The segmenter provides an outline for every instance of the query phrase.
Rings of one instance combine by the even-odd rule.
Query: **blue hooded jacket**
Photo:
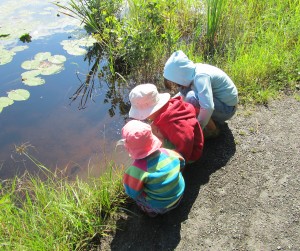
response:
[[[235,106],[238,102],[238,92],[236,87],[227,74],[217,67],[207,64],[197,63],[193,63],[180,49],[172,54],[165,64],[163,77],[184,87],[188,87],[195,92],[195,97],[199,100],[200,112],[198,119],[201,124],[202,128],[204,128],[208,122],[214,110],[214,97],[228,106]]]

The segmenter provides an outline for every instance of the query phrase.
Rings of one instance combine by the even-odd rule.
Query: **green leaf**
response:
[[[51,65],[48,67],[40,69],[40,74],[43,75],[49,75],[56,74],[60,72],[64,69],[63,65],[51,64],[53,65]]]
[[[37,53],[34,58],[35,60],[39,61],[43,61],[49,59],[51,57],[51,53],[49,52],[39,52],[41,53]]]
[[[17,90],[13,90],[9,92],[8,93],[8,97],[13,100],[18,101],[22,101],[27,100],[30,96],[30,95],[29,91],[28,91],[24,89],[15,89]]]
[[[32,77],[30,78],[29,78],[22,80],[23,83],[28,86],[37,86],[45,84],[45,80],[39,77]]]
[[[8,63],[12,61],[13,57],[16,54],[13,52],[0,47],[0,65],[3,65]]]
[[[17,46],[11,49],[12,52],[19,52],[24,50],[28,48],[30,48],[26,45],[22,46]]]
[[[27,60],[29,61],[24,61],[21,65],[22,68],[26,70],[30,70],[37,69],[39,67],[40,61],[34,60]]]
[[[55,55],[53,56],[49,58],[48,57],[48,61],[54,64],[62,64],[66,61],[66,57],[62,55]]]
[[[39,75],[41,71],[39,70],[30,70],[32,71],[27,71],[21,74],[22,80],[22,81],[30,78],[33,78]]]
[[[4,109],[3,108],[13,104],[14,102],[13,100],[7,97],[0,97],[0,109]]]

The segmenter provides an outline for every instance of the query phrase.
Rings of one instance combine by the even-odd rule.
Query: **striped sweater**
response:
[[[135,160],[130,167],[128,167],[124,174],[123,181],[126,193],[135,200],[140,196],[145,197],[146,201],[154,208],[168,208],[174,205],[181,197],[184,191],[185,183],[181,171],[185,164],[185,162],[181,155],[172,150],[161,148],[143,159]]]

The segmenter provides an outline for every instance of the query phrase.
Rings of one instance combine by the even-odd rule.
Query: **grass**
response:
[[[0,250],[93,250],[94,246],[99,245],[101,237],[107,234],[115,228],[114,224],[111,220],[125,200],[120,177],[120,170],[111,165],[108,172],[99,178],[91,178],[87,181],[82,181],[78,179],[71,181],[59,173],[52,173],[45,167],[35,159],[29,155],[26,149],[19,149],[37,165],[44,174],[44,179],[27,174],[21,177],[17,177],[11,180],[2,181],[0,184]]]
[[[79,0],[76,5],[75,1],[70,1],[70,6],[60,6],[66,9],[72,9],[74,17],[79,18],[88,27],[92,27],[95,35],[109,59],[109,67],[111,75],[122,76],[119,80],[128,82],[132,81],[136,83],[152,82],[163,89],[163,80],[162,75],[164,64],[174,50],[182,49],[194,62],[203,62],[215,65],[225,71],[233,80],[238,87],[241,103],[259,103],[264,104],[281,93],[292,90],[299,84],[300,50],[300,32],[298,26],[300,22],[300,2],[296,0],[285,1],[275,0],[252,0],[248,1],[236,0],[209,0],[205,1],[187,0],[148,0],[144,1],[128,0],[128,8],[120,15],[122,11],[122,1]],[[93,8],[101,2],[104,7],[108,2],[115,8],[103,7],[98,12]]]

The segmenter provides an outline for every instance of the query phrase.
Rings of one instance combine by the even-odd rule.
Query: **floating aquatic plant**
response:
[[[24,89],[15,89],[17,90],[12,90],[7,93],[8,94],[8,98],[12,99],[10,100],[18,101],[22,101],[27,100],[30,96],[30,95],[29,91],[28,91]]]
[[[7,97],[0,97],[0,113],[2,112],[3,108],[4,108],[13,104],[14,102],[13,100]]]
[[[91,36],[90,36],[75,40],[63,40],[61,43],[62,46],[63,44],[63,49],[67,51],[68,54],[77,56],[81,55],[85,55],[87,52],[88,51],[84,48],[81,47],[89,47],[93,45],[97,40]]]
[[[27,42],[27,43],[31,42],[31,38],[32,38],[29,33],[27,33],[23,34],[22,36],[20,36],[19,40],[23,42],[23,43]]]
[[[64,69],[64,62],[66,61],[66,57],[62,55],[54,55],[52,56],[50,52],[42,52],[36,54],[33,60],[24,61],[21,65],[22,68],[29,71],[25,72],[21,74],[22,78],[22,82],[26,85],[30,86],[34,86],[41,85],[45,83],[45,80],[40,77],[37,76],[40,75],[49,75],[56,74],[60,72]]]
[[[13,104],[15,100],[16,101],[24,101],[28,99],[29,99],[30,95],[29,91],[28,91],[24,89],[15,89],[17,90],[12,90],[7,93],[8,95],[8,97],[0,97],[0,114],[4,108]]]
[[[16,53],[17,52],[22,51],[28,48],[28,46],[17,46],[9,50],[10,49],[5,49],[5,47],[1,45],[0,46],[0,65],[3,65],[8,63],[12,61],[13,58]]]

